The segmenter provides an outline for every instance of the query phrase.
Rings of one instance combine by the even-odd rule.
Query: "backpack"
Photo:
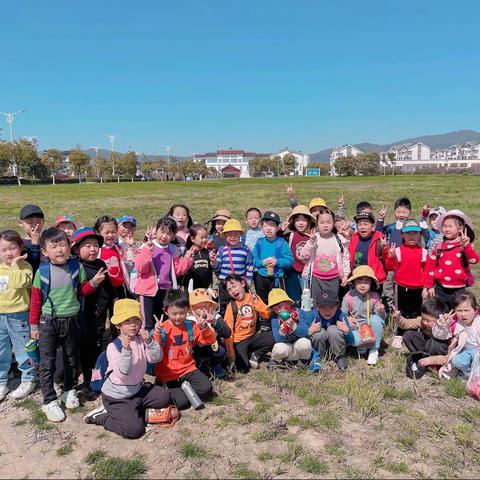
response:
[[[51,267],[50,262],[41,262],[39,266],[40,280],[41,285],[42,301],[42,306],[49,300],[52,311],[52,315],[54,315],[54,306],[52,301],[49,295],[50,291]],[[77,260],[73,258],[69,258],[67,261],[68,268],[71,276],[72,282],[72,286],[75,292],[77,292],[79,281],[80,268],[80,264]]]
[[[96,361],[94,369],[92,371],[92,378],[90,384],[90,386],[93,392],[100,393],[103,385],[106,379],[107,379],[111,372],[107,374],[108,364],[108,360],[106,351],[103,351],[98,357]],[[120,353],[122,349],[122,344],[121,339],[118,337],[112,341],[118,352]]]

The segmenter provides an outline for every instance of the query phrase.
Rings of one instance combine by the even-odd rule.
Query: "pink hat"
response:
[[[456,217],[462,220],[464,224],[468,226],[472,231],[473,229],[473,224],[470,218],[463,213],[462,211],[455,209],[447,211],[444,215],[442,215],[438,218],[436,223],[438,231],[439,229],[440,231],[442,227],[445,220],[449,217]]]
[[[76,230],[78,230],[81,226],[80,222],[75,221],[72,215],[70,214],[64,214],[57,217],[53,226],[57,228],[59,224],[64,222],[68,222],[73,224]]]

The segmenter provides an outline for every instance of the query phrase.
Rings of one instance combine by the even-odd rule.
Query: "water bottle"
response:
[[[35,365],[39,364],[40,360],[40,356],[38,346],[38,340],[30,338],[25,345],[25,352],[26,352],[31,364],[35,366]]]
[[[302,293],[301,300],[301,309],[307,312],[311,311],[312,307],[312,302],[310,289],[306,288],[305,288]]]
[[[200,398],[191,385],[188,381],[183,381],[181,385],[181,389],[182,389],[193,408],[196,410],[200,409],[204,407],[204,404]]]

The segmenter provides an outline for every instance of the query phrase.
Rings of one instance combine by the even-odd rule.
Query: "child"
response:
[[[184,287],[188,287],[189,290],[201,288],[206,289],[211,286],[213,279],[213,269],[211,259],[216,257],[213,248],[209,251],[208,236],[207,229],[204,225],[194,224],[190,229],[190,235],[187,241],[186,248],[195,247],[197,251],[193,257],[193,263],[190,269],[184,276],[182,283]],[[190,284],[192,285],[190,289]]]
[[[231,219],[231,214],[229,210],[225,209],[220,209],[215,212],[213,217],[206,223],[211,223],[211,228],[209,234],[209,239],[213,241],[214,249],[216,251],[218,251],[220,247],[226,244],[226,240],[222,235],[223,229],[226,222]]]
[[[379,284],[382,285],[385,280],[386,275],[382,261],[383,250],[387,247],[382,245],[383,237],[383,233],[374,230],[374,226],[375,220],[372,214],[367,212],[355,215],[354,219],[357,225],[357,230],[353,235],[349,245],[350,265],[352,270],[356,267],[362,265],[367,265],[371,267]]]
[[[75,221],[72,215],[68,214],[64,214],[66,215],[61,215],[56,218],[54,225],[52,227],[62,230],[66,233],[69,239],[71,239],[72,235],[77,229],[81,227],[80,223]]]
[[[437,219],[441,216],[445,215],[447,211],[443,206],[430,208],[429,204],[426,204],[423,208],[421,212],[420,217],[421,224],[425,223],[428,228],[426,232],[425,238],[426,242],[425,245],[429,253],[431,253],[437,244],[442,243],[443,239],[443,232],[440,231],[437,226]]]
[[[43,211],[37,205],[27,204],[20,211],[18,223],[25,233],[26,238],[23,239],[24,248],[27,254],[27,261],[32,266],[33,274],[35,274],[39,266],[41,260],[40,237],[45,223]]]
[[[164,354],[162,360],[155,366],[155,375],[159,383],[165,382],[169,390],[170,396],[179,410],[189,408],[190,402],[181,387],[182,383],[188,381],[200,398],[204,400],[210,396],[213,387],[209,379],[196,368],[192,350],[195,345],[212,345],[216,340],[215,332],[208,322],[204,317],[196,318],[197,322],[193,323],[186,319],[189,307],[189,301],[186,293],[172,288],[166,293],[164,301],[165,312],[168,318],[164,323],[155,323],[155,330],[153,337],[162,347]]]
[[[338,295],[340,285],[345,286],[350,272],[350,257],[348,249],[348,242],[343,236],[337,235],[334,229],[334,215],[331,210],[324,208],[318,212],[316,231],[312,232],[309,240],[303,247],[300,253],[300,258],[309,261],[304,271],[308,279],[311,279],[311,289],[314,305],[317,305],[324,292],[329,292],[333,295]]]
[[[478,315],[479,305],[474,294],[466,291],[458,291],[452,296],[451,305],[454,313],[440,316],[433,328],[433,334],[436,338],[448,340],[451,339],[448,351],[448,356],[440,357],[431,357],[421,360],[422,366],[433,365],[443,365],[439,371],[440,378],[452,378],[459,374],[468,379],[474,357],[480,353],[480,316]]]
[[[263,231],[260,225],[261,219],[261,211],[254,207],[247,209],[245,216],[246,223],[249,228],[245,234],[244,239],[243,237],[242,242],[252,251],[258,239],[264,237]]]
[[[121,299],[114,304],[114,314],[110,321],[119,330],[119,336],[107,346],[108,367],[105,376],[105,380],[102,386],[102,405],[89,413],[83,419],[85,423],[103,426],[107,430],[127,439],[138,439],[145,433],[145,414],[147,409],[163,409],[171,403],[169,392],[161,386],[155,386],[143,380],[147,369],[147,362],[154,363],[159,362],[162,358],[163,353],[158,342],[150,337],[147,331],[141,328],[142,324],[141,308],[138,301],[131,299]],[[171,412],[171,408],[165,408],[162,413],[167,417]]]
[[[347,335],[339,329],[340,322],[345,322],[348,327],[348,317],[341,311],[338,296],[326,291],[319,300],[316,310],[313,311],[313,321],[309,327],[308,332],[313,348],[313,356],[310,364],[310,368],[313,373],[319,373],[321,366],[321,360],[329,350],[336,364],[338,368],[342,373],[348,369],[348,362],[346,356]]]
[[[30,304],[30,292],[33,277],[31,265],[26,261],[27,254],[21,255],[23,243],[18,233],[12,230],[2,230],[0,234],[0,401],[4,399],[9,391],[7,384],[12,357],[12,346],[15,353],[15,357],[22,375],[20,386],[9,395],[16,400],[24,398],[35,390],[34,369],[30,363],[24,347],[30,336],[30,331],[28,323],[28,312]]]
[[[298,205],[293,210],[287,221],[289,232],[283,236],[290,247],[294,260],[292,267],[286,274],[286,287],[287,295],[297,304],[299,304],[303,290],[307,284],[306,280],[302,275],[305,268],[305,260],[299,257],[303,248],[310,238],[310,232],[314,230],[316,223],[316,218],[312,215],[307,207],[303,205]]]
[[[177,230],[176,221],[170,217],[163,217],[157,222],[154,238],[150,237],[148,241],[137,252],[135,259],[135,268],[137,275],[134,292],[139,295],[146,329],[151,330],[154,325],[154,315],[160,317],[164,308],[164,298],[168,289],[177,288],[177,275],[183,275],[191,268],[194,255],[198,252],[194,245],[183,257],[179,257],[179,250],[171,243],[175,238]]]
[[[106,272],[101,268],[92,279],[88,282],[83,266],[70,256],[70,245],[66,232],[50,227],[42,233],[40,240],[42,254],[49,260],[41,265],[34,278],[31,299],[29,320],[32,338],[39,339],[38,345],[40,356],[39,374],[43,398],[42,409],[50,421],[59,422],[65,420],[65,415],[61,407],[53,386],[57,348],[61,346],[63,351],[65,402],[66,409],[78,409],[79,403],[75,386],[78,378],[79,348],[82,328],[79,316],[80,306],[77,294],[84,295],[92,294],[105,278]]]
[[[126,269],[127,277],[132,281],[132,273],[134,270],[134,261],[136,252],[141,245],[135,241],[134,236],[136,230],[137,224],[136,218],[130,215],[123,215],[117,218],[118,229],[117,233],[118,233],[117,243],[124,253],[123,253],[125,269]],[[130,285],[130,290],[134,288]]]
[[[189,297],[191,312],[187,319],[198,323],[202,321],[201,319],[206,319],[208,323],[215,331],[217,337],[215,343],[211,345],[194,347],[194,356],[198,367],[205,375],[209,376],[213,375],[217,378],[223,378],[225,375],[225,371],[222,365],[226,356],[226,349],[223,344],[223,339],[231,337],[231,331],[224,320],[219,314],[215,312],[217,305],[213,300],[209,292],[206,289],[200,288],[190,292]]]
[[[237,371],[246,372],[251,368],[258,368],[261,356],[270,351],[275,343],[270,326],[262,325],[258,321],[259,317],[269,324],[270,313],[266,304],[256,295],[248,293],[246,284],[244,279],[238,275],[234,274],[225,277],[224,286],[231,300],[226,309],[224,319],[233,334],[225,340],[230,363],[235,364]]]
[[[217,255],[213,263],[213,265],[218,275],[220,281],[219,298],[221,315],[225,311],[225,307],[228,301],[228,295],[223,286],[223,282],[228,275],[232,274],[236,274],[244,278],[247,284],[250,285],[253,278],[253,261],[252,254],[249,248],[241,244],[240,240],[243,231],[239,221],[235,219],[230,219],[225,224],[221,235],[226,239],[226,245],[220,247]]]
[[[130,280],[127,268],[125,264],[126,253],[124,249],[119,246],[116,242],[118,230],[117,219],[106,215],[98,218],[95,223],[94,228],[95,232],[103,237],[104,242],[100,249],[99,258],[106,263],[108,271],[108,275],[115,291],[118,299],[126,298],[132,296],[130,292]]]
[[[342,216],[336,215],[334,219],[334,226],[337,232],[343,236],[347,241],[350,241],[354,231],[351,224],[346,218]]]
[[[291,308],[294,302],[282,289],[275,289],[270,290],[268,307],[273,313],[271,318],[272,330],[275,342],[272,351],[272,355],[268,365],[269,368],[275,368],[285,362],[296,362],[300,367],[304,367],[308,366],[312,351],[311,341],[307,338],[312,316],[300,309]]]
[[[356,207],[356,215],[363,213],[369,213],[373,215],[373,207],[371,203],[367,201],[360,201]],[[376,223],[375,224],[375,231],[383,232],[384,226],[384,221],[387,209],[384,205],[380,211],[379,211]],[[355,222],[352,226],[352,229],[355,230],[358,228]]]
[[[291,268],[294,262],[294,259],[288,243],[281,237],[277,235],[280,223],[280,218],[277,213],[270,211],[266,211],[262,217],[262,227],[265,237],[259,239],[255,245],[253,252],[253,260],[254,266],[258,271],[255,280],[255,291],[265,304],[268,303],[268,295],[272,288],[285,287],[284,280],[285,272]]]
[[[180,250],[182,254],[185,252],[186,242],[189,237],[190,233],[189,229],[193,224],[189,209],[186,205],[180,204],[176,204],[171,207],[169,211],[168,215],[175,219],[177,225],[177,229],[176,238],[180,246]]]
[[[96,360],[102,351],[107,314],[116,296],[115,291],[107,275],[96,291],[84,298],[81,312],[81,316],[84,330],[80,350],[80,362],[83,375],[83,385],[81,389],[87,398],[91,397],[90,383],[93,370]],[[103,244],[103,237],[99,235],[90,227],[84,227],[74,232],[72,236],[72,253],[76,255],[85,272],[87,280],[91,280],[100,270],[106,271],[107,267],[104,261],[98,258],[99,249]]]
[[[378,287],[378,283],[373,270],[368,266],[364,265],[358,267],[353,271],[351,276],[347,281],[354,287],[345,296],[342,303],[342,312],[349,317],[349,325],[342,325],[342,331],[348,335],[350,331],[353,335],[353,341],[349,343],[356,347],[359,347],[359,353],[369,348],[369,353],[367,361],[367,365],[376,365],[378,358],[386,315],[385,308],[376,292],[371,290]],[[367,346],[363,331],[368,329],[364,325],[370,326],[374,333],[374,343]]]
[[[474,238],[472,221],[461,210],[450,210],[444,216],[437,218],[437,227],[443,232],[445,240],[434,247],[432,254],[428,256],[424,276],[424,286],[427,290],[427,296],[436,296],[450,305],[453,295],[459,291],[465,291],[466,286],[472,286],[473,280],[469,267],[476,264],[480,261],[480,256],[471,243]]]

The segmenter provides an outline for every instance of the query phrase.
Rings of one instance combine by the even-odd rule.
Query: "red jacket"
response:
[[[380,285],[385,281],[386,277],[384,266],[382,262],[382,254],[381,239],[385,237],[381,232],[375,231],[373,234],[372,240],[369,246],[368,253],[368,265],[372,268]],[[355,232],[352,236],[349,247],[351,270],[355,269],[355,252],[356,252],[360,237],[358,232]]]
[[[384,254],[386,271],[395,271],[394,278],[395,282],[402,287],[414,289],[419,289],[423,287],[423,272],[425,267],[427,256],[427,250],[418,245],[411,247],[403,244],[395,249],[395,256],[392,258]]]

